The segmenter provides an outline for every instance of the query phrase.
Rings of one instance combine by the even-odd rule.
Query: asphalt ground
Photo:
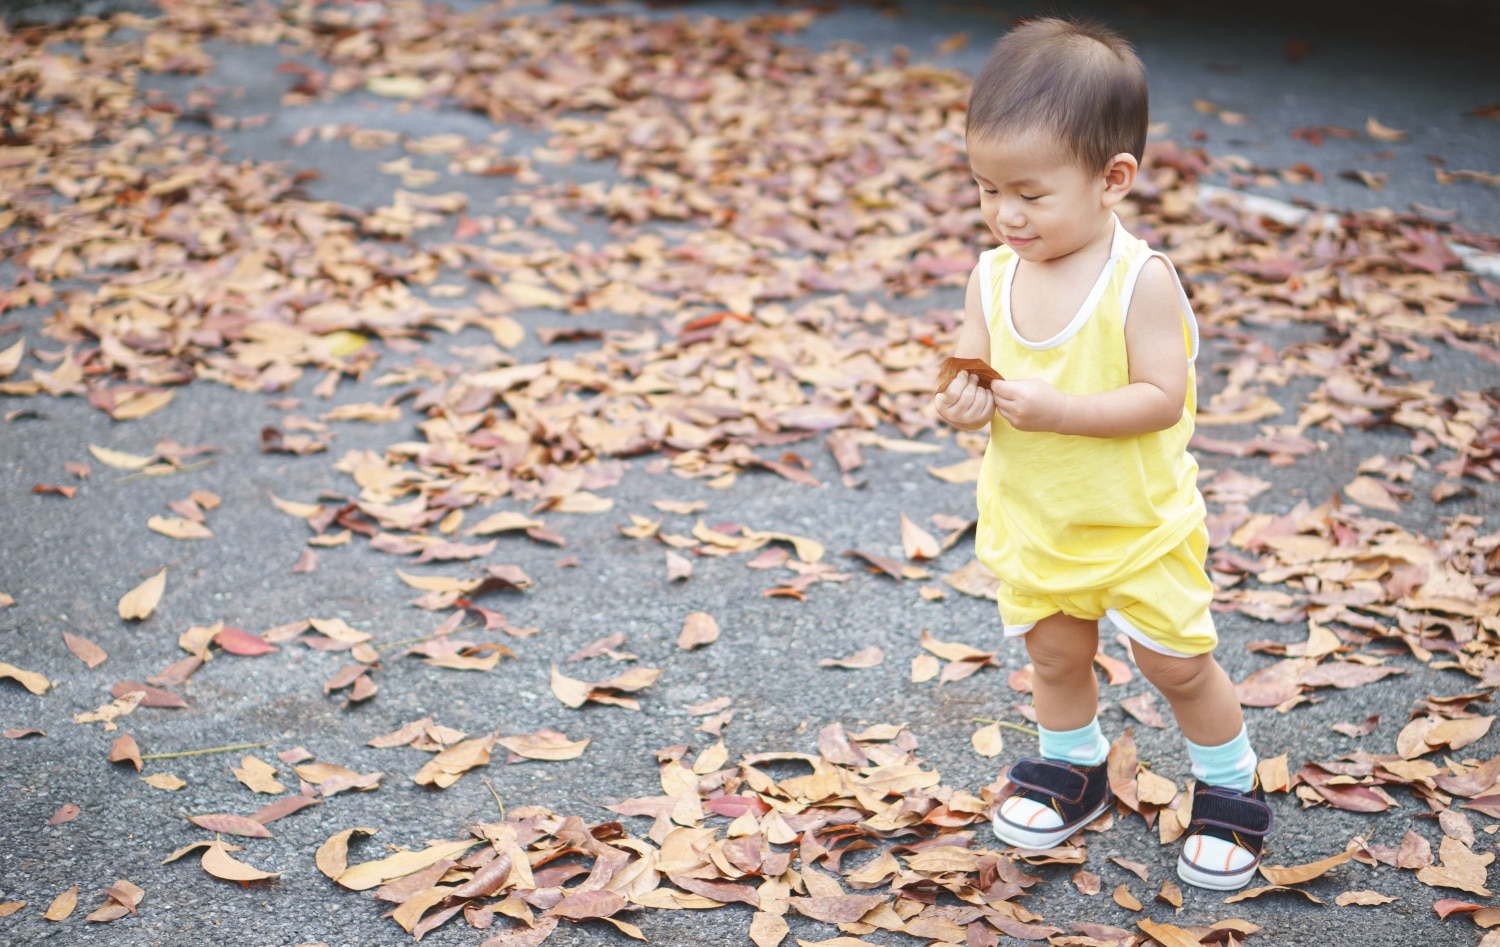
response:
[[[489,561],[519,564],[537,584],[492,606],[537,636],[504,641],[518,656],[487,675],[436,671],[412,659],[387,659],[377,699],[347,708],[321,686],[344,662],[339,656],[291,647],[263,659],[216,658],[191,679],[186,710],[139,710],[121,722],[147,754],[266,741],[262,757],[297,746],[361,772],[385,772],[379,791],[345,794],[274,825],[275,839],[250,842],[243,858],[284,875],[273,885],[243,888],[208,878],[191,859],[162,866],[168,852],[203,837],[182,815],[249,809],[230,769],[240,754],[190,757],[147,764],[186,780],[186,790],[164,794],[103,759],[114,736],[70,719],[103,703],[114,680],[141,680],[180,657],[178,633],[218,621],[255,631],[309,617],[340,618],[386,642],[418,637],[437,623],[393,577],[394,559],[359,544],[324,550],[317,572],[292,574],[307,527],[269,507],[267,494],[305,501],[354,489],[328,462],[350,448],[384,449],[390,429],[339,423],[333,454],[298,458],[260,453],[258,431],[285,415],[259,397],[200,382],[149,418],[118,424],[78,399],[0,398],[0,413],[29,408],[40,416],[0,427],[0,508],[5,526],[0,585],[18,604],[0,611],[0,657],[56,682],[44,697],[0,685],[0,723],[48,734],[0,745],[0,901],[28,900],[27,909],[0,922],[0,943],[147,945],[397,944],[407,939],[366,896],[339,889],[314,868],[311,852],[334,831],[360,824],[381,829],[358,853],[457,837],[471,821],[496,817],[495,799],[475,773],[438,793],[411,783],[422,753],[368,748],[364,741],[424,715],[471,734],[553,727],[594,742],[578,761],[490,766],[484,773],[508,806],[536,805],[598,821],[611,816],[599,806],[659,791],[654,752],[674,744],[709,745],[687,707],[729,695],[737,714],[725,733],[731,754],[810,749],[825,724],[906,723],[945,784],[976,792],[1030,742],[1011,730],[1000,761],[981,759],[968,745],[976,717],[1020,720],[1004,674],[1026,662],[1020,648],[1000,642],[992,603],[955,594],[927,603],[916,588],[858,572],[847,583],[818,585],[804,602],[763,597],[766,579],[736,559],[699,559],[690,582],[666,584],[658,546],[622,538],[615,527],[656,499],[706,500],[708,519],[813,536],[828,547],[900,556],[899,516],[969,515],[973,487],[937,482],[923,468],[964,457],[949,439],[937,456],[869,452],[861,489],[845,489],[825,452],[805,450],[821,490],[754,473],[725,491],[647,471],[649,458],[632,461],[609,514],[566,518],[566,550],[506,537]],[[1313,164],[1323,182],[1258,188],[1270,196],[1350,209],[1421,204],[1452,209],[1471,230],[1500,233],[1500,189],[1435,183],[1430,154],[1454,167],[1499,172],[1500,122],[1464,114],[1500,98],[1491,12],[1463,6],[1399,25],[1365,18],[1131,12],[1079,4],[1129,32],[1151,72],[1154,122],[1261,167]],[[225,112],[271,117],[261,128],[223,133],[229,153],[319,169],[311,194],[370,208],[387,200],[394,182],[374,169],[401,151],[354,152],[341,142],[288,145],[297,129],[336,121],[411,133],[489,135],[495,126],[471,113],[409,111],[365,93],[284,109],[278,49],[208,42],[218,67],[210,77],[144,79],[174,97],[200,86],[244,87]],[[1341,889],[1374,888],[1401,899],[1380,908],[1335,908],[1270,898],[1230,907],[1209,893],[1186,890],[1182,913],[1153,903],[1149,915],[1185,925],[1239,915],[1265,927],[1251,944],[1475,944],[1480,933],[1461,916],[1440,923],[1430,906],[1442,893],[1394,870],[1350,863],[1307,888],[1328,900]],[[1410,673],[1280,714],[1249,710],[1249,729],[1262,754],[1326,761],[1361,746],[1389,747],[1413,702],[1470,688],[1469,678],[1404,662]],[[900,43],[918,60],[973,69],[1008,15],[941,4],[902,12],[847,6],[821,17],[799,39],[813,45],[853,40],[879,60]],[[607,706],[568,711],[548,691],[548,668],[585,644],[621,631],[643,665],[666,669],[636,713]],[[1394,846],[1409,827],[1436,842],[1437,827],[1412,807],[1372,818],[1278,798],[1271,861],[1292,865],[1337,853],[1356,835]],[[1276,484],[1251,506],[1272,513],[1332,495],[1366,456],[1404,451],[1406,436],[1378,429],[1328,439],[1327,451],[1289,467],[1205,457],[1203,466],[1250,470]],[[172,476],[131,478],[99,466],[71,500],[31,494],[33,483],[61,480],[63,462],[88,459],[86,444],[143,454],[161,438],[217,447],[209,466]],[[1090,867],[1110,886],[1129,881],[1143,900],[1171,875],[1175,855],[1134,819],[1091,841]],[[908,680],[921,631],[999,652],[1005,666],[941,687]],[[688,946],[746,943],[746,909],[635,915],[652,942]],[[75,883],[87,910],[118,877],[147,890],[139,915],[108,924],[41,921],[40,908]],[[217,539],[189,545],[147,531],[144,520],[195,488],[223,497],[209,519]],[[1306,628],[1220,615],[1220,659],[1236,681],[1269,660],[1244,650],[1247,640],[1303,641]],[[1131,927],[1136,917],[1102,898],[1081,897],[1055,865],[1036,911],[1063,928],[1080,919]],[[1410,370],[1459,390],[1495,383],[1495,366],[1444,348]],[[1493,515],[1496,488],[1475,483],[1475,496],[1443,505],[1413,502],[1401,522],[1430,536],[1441,532],[1440,515]],[[1318,148],[1289,134],[1294,127],[1363,126],[1368,115],[1412,135],[1397,146],[1331,139]],[[148,622],[127,625],[114,612],[119,596],[165,565],[169,592]],[[1188,775],[1176,735],[1135,726],[1141,757],[1175,781]],[[674,641],[688,611],[714,614],[724,633],[712,647],[683,654]],[[602,925],[563,926],[547,942],[569,947],[630,942]],[[62,630],[94,639],[111,657],[92,672],[64,649]],[[873,644],[888,654],[880,667],[851,673],[816,666]],[[494,179],[452,178],[482,208],[505,191]],[[1146,685],[1104,689],[1111,737],[1129,723],[1116,704]],[[1328,726],[1380,713],[1380,728],[1358,744]],[[473,944],[482,938],[455,922],[426,936],[433,945]],[[651,16],[743,15],[748,5],[699,4]],[[1205,395],[1223,383],[1210,346],[1199,363]],[[1356,167],[1389,175],[1382,192],[1338,175]],[[1108,857],[1145,861],[1152,882],[1141,887]],[[792,917],[793,935],[812,940],[835,936],[831,928]],[[385,392],[346,383],[337,402],[377,401]],[[42,312],[7,312],[35,345]],[[552,178],[608,176],[608,167],[544,168]],[[421,354],[443,360],[448,346],[482,341],[474,334],[432,342]],[[1198,99],[1249,117],[1230,126],[1192,104]],[[959,306],[956,291],[891,307]],[[1299,339],[1298,328],[1257,328],[1275,346]],[[936,43],[967,30],[968,48],[940,56]],[[82,815],[52,828],[45,820],[69,801]],[[933,571],[956,569],[970,557],[961,543]],[[1500,750],[1494,733],[1468,751],[1484,759]],[[596,679],[614,671],[595,658],[575,672]],[[540,310],[521,316],[530,329],[560,322]],[[1312,44],[1302,62],[1287,62],[1287,42]],[[545,352],[531,337],[515,353],[524,362]],[[604,313],[576,323],[612,327],[621,319]],[[1464,318],[1493,321],[1495,309],[1465,308]],[[312,401],[310,377],[288,393]],[[583,221],[583,238],[605,236],[598,224]],[[1477,852],[1493,852],[1495,836],[1480,834]]]

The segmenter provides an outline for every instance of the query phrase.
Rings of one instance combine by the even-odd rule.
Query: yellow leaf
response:
[[[286,787],[275,779],[275,769],[271,766],[253,755],[245,755],[242,760],[241,767],[233,770],[238,780],[248,788],[257,793],[276,795],[286,791]]]
[[[114,420],[131,420],[143,418],[167,406],[175,397],[175,389],[150,389],[130,396],[118,403],[110,414]]]
[[[1003,738],[998,724],[989,724],[976,731],[971,737],[971,743],[976,752],[987,758],[993,758],[999,755],[1003,750]]]
[[[366,87],[371,93],[396,98],[416,99],[426,94],[428,86],[424,79],[414,76],[385,76],[381,77],[371,77],[366,80]]]
[[[503,511],[491,515],[465,531],[465,535],[489,535],[502,532],[545,527],[544,522],[514,511]]]
[[[679,649],[690,650],[710,644],[718,640],[720,633],[719,625],[711,615],[703,612],[692,612],[687,615],[678,639]]]
[[[585,682],[570,678],[564,675],[553,664],[551,680],[551,688],[555,696],[566,705],[574,709],[582,707],[594,685]]]
[[[148,521],[148,528],[163,535],[176,539],[200,539],[213,538],[213,534],[209,528],[200,522],[180,517],[171,517],[153,516]]]
[[[151,464],[154,460],[154,456],[140,456],[105,448],[90,443],[88,448],[91,454],[102,463],[113,468],[125,470],[139,470]]]
[[[385,858],[352,866],[339,875],[336,880],[341,886],[354,890],[366,890],[426,868],[442,860],[455,857],[480,843],[480,839],[469,839],[435,844],[419,851],[401,851]]]
[[[159,602],[165,589],[167,570],[164,568],[156,574],[125,594],[118,602],[118,613],[123,620],[143,620],[150,616]]]
[[[322,512],[324,507],[320,504],[302,503],[284,500],[271,493],[270,498],[275,506],[284,513],[305,520]]]
[[[368,339],[364,336],[348,330],[338,330],[324,337],[328,350],[333,356],[342,358],[356,353],[363,349],[368,343]]]
[[[26,671],[4,662],[0,662],[0,678],[8,677],[17,681],[33,694],[40,695],[44,694],[51,685],[47,678],[39,673]]]
[[[1329,870],[1350,860],[1355,854],[1355,850],[1349,850],[1315,862],[1298,866],[1284,867],[1261,865],[1258,871],[1274,885],[1287,886],[1302,883],[1318,877]]]
[[[77,905],[78,885],[74,886],[60,894],[52,901],[43,916],[46,920],[55,922],[64,920],[72,914]]]
[[[0,353],[0,378],[8,377],[17,370],[22,360],[25,349],[25,341],[21,340]]]
[[[378,831],[372,828],[356,827],[338,832],[325,841],[316,852],[315,861],[318,868],[329,878],[336,881],[347,869],[347,846],[353,834],[373,835]]]
[[[232,858],[221,842],[215,842],[208,847],[201,859],[200,864],[211,875],[222,880],[236,881],[244,883],[278,877],[282,872],[265,872]]]
[[[1372,138],[1384,142],[1394,142],[1403,140],[1408,136],[1407,132],[1391,128],[1382,124],[1373,116],[1368,116],[1365,127],[1366,131]]]

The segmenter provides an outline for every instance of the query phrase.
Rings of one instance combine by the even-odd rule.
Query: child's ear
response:
[[[1138,169],[1138,160],[1130,153],[1120,153],[1113,156],[1106,166],[1103,175],[1105,188],[1103,196],[1107,206],[1112,206],[1124,198],[1132,188]]]

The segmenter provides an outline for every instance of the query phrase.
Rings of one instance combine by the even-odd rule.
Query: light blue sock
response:
[[[1104,738],[1097,716],[1082,728],[1065,731],[1055,731],[1039,726],[1041,756],[1046,759],[1063,761],[1084,766],[1093,766],[1105,762],[1109,748],[1109,742]]]
[[[1242,725],[1241,732],[1229,742],[1215,746],[1201,746],[1190,741],[1186,741],[1193,774],[1197,780],[1207,785],[1227,787],[1242,792],[1248,792],[1254,785],[1258,759],[1249,741],[1246,728]]]

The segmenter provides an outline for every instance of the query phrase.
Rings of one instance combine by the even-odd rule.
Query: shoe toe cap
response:
[[[1254,854],[1231,841],[1203,834],[1199,834],[1189,839],[1184,849],[1185,860],[1202,871],[1218,873],[1239,873],[1252,866],[1256,860]]]
[[[1058,829],[1064,824],[1061,816],[1053,809],[1034,800],[1020,797],[1011,797],[1002,803],[999,813],[1003,820],[1013,825],[1033,831],[1045,831]]]

